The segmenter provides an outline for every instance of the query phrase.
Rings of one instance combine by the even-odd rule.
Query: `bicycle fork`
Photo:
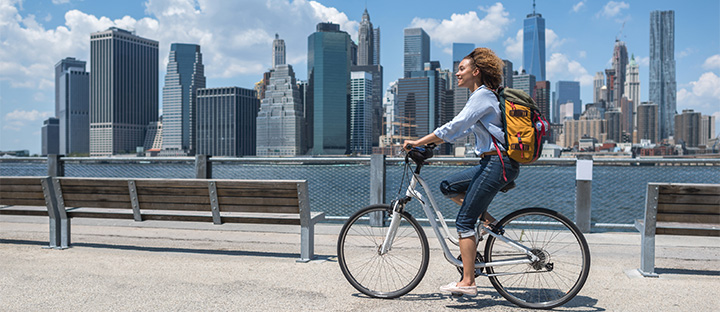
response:
[[[391,248],[398,228],[400,224],[401,218],[402,205],[410,200],[408,198],[401,200],[393,202],[392,210],[393,210],[389,227],[382,245],[379,251],[379,255],[383,255],[387,253]]]

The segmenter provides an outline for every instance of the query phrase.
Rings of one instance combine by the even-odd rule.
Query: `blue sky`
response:
[[[89,61],[89,34],[113,26],[135,30],[137,35],[160,41],[160,87],[163,83],[170,44],[176,42],[201,44],[208,87],[235,86],[251,88],[270,66],[271,44],[276,32],[286,41],[289,63],[294,66],[298,79],[306,79],[307,39],[319,21],[333,21],[357,40],[357,29],[363,11],[367,6],[373,26],[381,28],[381,63],[384,67],[386,85],[402,76],[402,34],[405,27],[422,27],[431,35],[431,59],[440,61],[443,68],[450,67],[452,42],[465,42],[494,49],[500,57],[511,60],[516,68],[522,67],[520,32],[524,17],[532,11],[532,1],[428,1],[333,0],[325,1],[290,0],[221,1],[211,0],[138,0],[116,1],[70,0],[0,0],[0,150],[28,149],[33,153],[40,153],[42,121],[54,114],[54,64],[67,56]],[[720,131],[720,0],[693,1],[692,6],[676,1],[622,1],[538,0],[536,10],[546,19],[547,39],[547,77],[553,85],[559,80],[581,81],[581,97],[584,103],[592,102],[591,83],[595,73],[609,67],[615,38],[623,40],[640,65],[641,100],[648,100],[649,15],[652,10],[675,10],[675,44],[678,111],[690,108],[707,115],[714,114],[717,120],[716,133]]]

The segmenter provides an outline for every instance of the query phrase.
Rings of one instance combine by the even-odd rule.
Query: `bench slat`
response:
[[[271,214],[255,213],[221,213],[223,223],[251,223],[274,224],[279,224],[300,225],[299,215],[295,214],[279,214],[275,213]],[[143,220],[180,221],[212,222],[212,215],[208,212],[204,213],[196,212],[187,212],[180,214],[161,211],[151,211],[142,213]],[[79,208],[68,212],[68,217],[97,218],[124,219],[133,219],[132,210],[127,209],[123,210],[93,209],[91,208]],[[313,213],[314,216],[321,213]]]
[[[63,185],[62,190],[63,194],[128,194],[128,187],[127,182],[125,185],[117,186],[97,186],[99,185],[91,186],[73,186]]]
[[[127,188],[127,181],[132,179],[106,178],[61,178],[59,180],[62,187],[71,186],[92,187],[96,186],[113,187],[123,187]]]
[[[662,194],[670,194],[693,195],[703,194],[710,195],[716,195],[720,194],[720,185],[714,184],[659,184],[659,192],[662,197]]]
[[[41,183],[39,179],[33,184],[31,185],[24,184],[14,185],[4,185],[0,187],[0,193],[19,192],[37,192],[41,193],[43,192]]]
[[[677,214],[666,213],[662,214],[657,214],[657,221],[676,222],[699,224],[715,224],[720,225],[720,215],[702,214],[695,214],[679,213]]]
[[[673,213],[680,213],[699,214],[720,215],[720,205],[706,205],[674,204],[658,204],[658,214]]]
[[[41,189],[41,191],[39,192],[26,192],[22,191],[10,192],[0,192],[0,200],[5,199],[40,199],[44,200],[44,194]]]
[[[42,177],[3,177],[0,180],[0,189],[4,189],[8,186],[31,185],[40,185]]]
[[[720,211],[720,194],[711,194],[713,195],[701,194],[688,195],[678,194],[661,194],[658,199],[659,203],[664,204],[700,204],[715,205]]]
[[[223,189],[217,189],[218,196],[225,197],[270,197],[297,198],[298,194],[296,189],[285,190],[281,189],[233,189],[225,188]]]
[[[45,207],[46,203],[44,199],[32,199],[10,198],[0,198],[0,204],[5,205],[31,206],[41,206]]]
[[[14,207],[10,207],[0,208],[0,214],[15,215],[43,216],[48,216],[47,209],[44,207],[32,207],[34,206],[26,207]]]
[[[206,185],[199,187],[187,188],[155,187],[142,187],[136,185],[138,195],[156,195],[160,196],[167,195],[180,195],[199,196],[203,196],[208,197],[209,193],[208,186]]]
[[[113,208],[127,209],[131,208],[131,204],[129,198],[125,201],[94,201],[72,200],[65,200],[64,204],[67,209],[77,207],[85,207],[108,208]]]

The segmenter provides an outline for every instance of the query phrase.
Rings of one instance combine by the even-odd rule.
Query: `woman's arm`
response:
[[[438,144],[443,143],[444,143],[444,141],[433,133],[431,133],[417,140],[405,140],[403,144],[403,148],[406,150],[410,150],[410,148],[408,148],[408,145],[412,145],[414,147],[425,145],[432,143]]]

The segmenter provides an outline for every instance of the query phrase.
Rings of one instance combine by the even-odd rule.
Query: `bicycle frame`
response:
[[[443,251],[446,260],[457,267],[463,267],[462,261],[454,257],[443,237],[438,224],[438,219],[446,233],[445,237],[455,245],[459,245],[458,239],[450,231],[441,213],[437,208],[437,205],[426,183],[417,173],[413,173],[412,177],[406,192],[406,196],[417,199],[421,204],[430,224],[434,231]],[[528,258],[490,262],[476,262],[475,267],[476,269],[488,267],[524,264],[530,264],[540,259],[527,247],[502,235],[497,234],[483,224],[479,225],[490,235],[514,248],[528,256]],[[394,203],[390,226],[380,250],[380,254],[385,254],[391,249],[400,221],[400,213],[404,208],[404,204],[395,201]],[[425,190],[428,200],[424,201],[423,194],[417,190],[418,183]],[[477,237],[480,233],[476,233],[476,243]],[[517,272],[523,274],[526,272]],[[493,276],[497,274],[486,275]]]

